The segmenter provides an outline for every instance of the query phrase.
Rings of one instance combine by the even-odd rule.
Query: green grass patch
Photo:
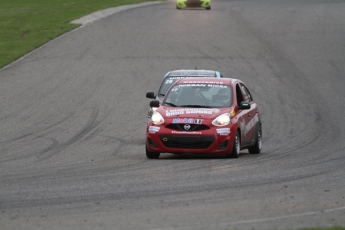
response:
[[[89,14],[93,12],[112,7],[123,5],[133,4],[150,1],[148,0],[0,0],[0,68],[10,63],[42,45],[52,39],[79,26],[80,25],[70,24],[70,22],[81,17]]]

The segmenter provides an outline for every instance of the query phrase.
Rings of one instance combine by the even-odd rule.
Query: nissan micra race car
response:
[[[204,8],[208,10],[212,9],[211,8],[211,1],[209,0],[176,0],[176,8],[179,9],[190,7],[199,7]]]
[[[184,154],[182,153],[213,155],[223,155],[235,158],[239,156],[241,149],[248,149],[249,153],[256,154],[261,153],[262,143],[262,126],[258,107],[248,89],[243,82],[237,79],[225,78],[184,78],[177,81],[169,90],[161,102],[157,100],[150,101],[150,106],[157,108],[147,122],[146,139],[146,156],[151,159],[158,158],[163,153]]]
[[[166,93],[171,86],[177,81],[183,78],[190,77],[208,77],[223,78],[223,76],[219,71],[211,70],[201,70],[186,69],[182,70],[175,70],[167,72],[164,77],[162,81],[156,96],[155,93],[150,91],[146,93],[146,98],[159,100],[161,102]],[[148,117],[149,119],[152,115],[153,111],[151,107],[148,112]]]

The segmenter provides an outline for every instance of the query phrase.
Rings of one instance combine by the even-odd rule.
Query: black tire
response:
[[[206,10],[210,10],[211,9],[211,5],[210,7],[206,7]]]
[[[146,154],[147,158],[152,159],[158,159],[160,155],[159,151],[158,153],[154,152],[150,152],[147,147],[146,145]]]
[[[241,143],[240,136],[239,132],[237,131],[234,139],[233,148],[231,152],[228,156],[231,158],[238,158],[240,153],[240,148],[241,144],[239,143]]]
[[[181,9],[180,6],[179,8],[177,4],[176,6],[176,9]]]
[[[259,126],[257,130],[256,140],[255,145],[249,148],[248,149],[249,153],[252,154],[259,154],[261,152],[262,146],[262,131],[261,124],[259,124]]]

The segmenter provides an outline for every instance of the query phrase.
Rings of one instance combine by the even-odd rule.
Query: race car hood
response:
[[[157,110],[163,117],[168,118],[175,118],[177,117],[182,118],[180,117],[187,118],[196,118],[209,119],[213,119],[220,115],[224,113],[230,113],[232,110],[232,108],[200,108],[180,107],[175,108],[177,107],[160,106]]]

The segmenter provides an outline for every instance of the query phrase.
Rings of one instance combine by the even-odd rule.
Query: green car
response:
[[[176,0],[176,8],[179,9],[190,7],[199,7],[204,8],[208,10],[212,9],[211,8],[211,4],[210,0]]]

